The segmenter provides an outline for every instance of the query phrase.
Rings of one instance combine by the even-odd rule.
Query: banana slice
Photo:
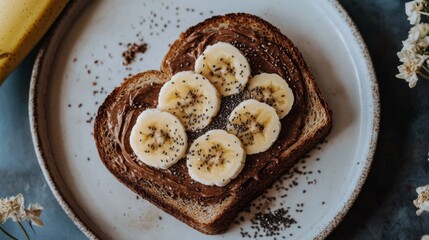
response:
[[[259,101],[264,102],[271,106],[275,108],[278,115],[280,119],[281,119],[287,115],[291,109],[294,102],[294,96],[292,91],[285,80],[280,76],[276,74],[263,73],[253,77],[249,82],[248,86],[248,90],[250,94],[250,97]]]
[[[226,185],[240,173],[244,166],[246,155],[244,151],[240,140],[235,136],[223,130],[212,130],[197,138],[192,144],[187,155],[187,163],[189,175],[196,181],[206,185],[215,185],[221,187]]]
[[[184,128],[179,119],[173,115],[167,112],[162,112],[157,109],[147,109],[140,114],[137,119],[135,124],[132,129],[130,136],[130,145],[139,160],[152,167],[164,169],[168,168],[185,156],[187,145],[187,136]]]
[[[248,61],[240,51],[231,44],[222,42],[215,43],[217,44],[206,47],[205,51],[198,57],[195,63],[195,72],[203,75],[208,78],[213,85],[215,85],[221,96],[229,96],[238,93],[243,90],[250,77],[250,67]]]
[[[227,129],[228,132],[237,136],[241,140],[247,154],[254,154],[265,151],[275,142],[279,135],[281,124],[278,116],[274,108],[266,104],[253,99],[249,99],[240,103],[232,112],[228,118]]]
[[[167,81],[161,88],[158,99],[158,106],[161,110],[169,112],[178,117],[184,125],[186,130],[193,131],[206,127],[219,110],[220,104],[220,97],[215,87],[202,75],[194,73],[191,71],[186,71],[175,74],[168,83]]]

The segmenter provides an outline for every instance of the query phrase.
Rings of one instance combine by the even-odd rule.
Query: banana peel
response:
[[[0,0],[0,85],[14,69],[28,54],[40,40],[67,4],[69,0]]]

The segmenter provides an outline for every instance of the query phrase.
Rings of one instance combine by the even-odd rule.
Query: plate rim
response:
[[[75,212],[69,202],[63,197],[63,193],[52,175],[51,170],[45,156],[46,147],[40,135],[40,124],[44,120],[40,120],[38,111],[39,107],[39,82],[42,81],[40,75],[44,60],[53,39],[60,27],[67,23],[68,18],[77,15],[78,10],[82,8],[91,1],[85,0],[77,0],[69,2],[57,20],[43,39],[37,54],[33,68],[30,83],[28,109],[29,107],[29,120],[32,139],[37,159],[45,179],[57,201],[74,224],[90,239],[103,239],[88,226],[84,222]],[[370,54],[361,34],[356,25],[347,12],[338,0],[326,0],[326,3],[333,7],[347,26],[355,40],[365,63],[366,70],[369,74],[369,79],[368,84],[372,91],[373,106],[372,121],[369,125],[372,130],[369,142],[369,148],[362,171],[350,195],[344,203],[344,205],[327,224],[323,226],[319,234],[315,236],[315,239],[324,239],[334,230],[343,219],[350,209],[361,191],[370,170],[373,160],[375,154],[379,131],[380,119],[380,103],[378,83]]]
[[[30,128],[33,144],[38,162],[44,177],[51,191],[59,204],[70,219],[86,237],[90,239],[101,240],[101,238],[83,222],[81,218],[75,213],[72,207],[65,199],[58,185],[51,174],[49,165],[45,159],[45,147],[40,135],[40,121],[38,112],[39,106],[38,89],[39,91],[40,73],[42,70],[42,65],[52,40],[58,29],[65,24],[67,24],[67,20],[70,15],[74,16],[79,14],[77,12],[90,2],[89,0],[75,0],[68,3],[44,37],[42,38],[39,50],[38,50],[31,74],[28,105]]]
[[[328,0],[328,2],[335,9],[345,22],[350,30],[358,45],[365,61],[367,70],[369,74],[369,83],[372,91],[373,107],[372,117],[373,116],[371,127],[372,130],[370,139],[368,152],[365,163],[362,169],[362,172],[350,196],[341,209],[322,231],[314,239],[324,239],[335,229],[344,218],[353,205],[362,189],[370,170],[376,150],[380,123],[380,105],[379,88],[374,66],[367,46],[359,29],[346,10],[338,0]]]

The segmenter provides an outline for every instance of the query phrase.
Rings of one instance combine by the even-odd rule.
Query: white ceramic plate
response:
[[[368,172],[376,143],[379,117],[378,91],[372,65],[365,44],[347,14],[336,1],[291,0],[181,1],[128,1],[110,0],[93,2],[83,7],[84,1],[74,2],[67,10],[40,52],[34,69],[30,95],[30,116],[34,143],[41,167],[52,190],[65,211],[83,232],[90,238],[113,239],[179,239],[211,239],[274,238],[303,239],[324,238],[341,220],[358,194]],[[129,74],[150,69],[159,69],[161,61],[169,46],[178,36],[180,32],[210,16],[232,12],[246,12],[258,15],[281,29],[297,46],[303,54],[333,112],[334,127],[327,140],[311,152],[295,168],[295,173],[289,174],[279,181],[262,196],[254,201],[247,211],[241,212],[228,231],[224,235],[207,236],[200,233],[161,211],[135,194],[116,180],[107,170],[99,159],[92,135],[93,119],[99,106],[107,95]],[[143,41],[149,45],[145,54],[138,54],[135,62],[128,66],[123,66],[122,52],[126,49],[126,43],[139,42]],[[264,225],[260,214],[276,215],[281,222]]]

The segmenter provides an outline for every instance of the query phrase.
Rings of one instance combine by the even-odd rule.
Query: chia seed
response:
[[[276,210],[273,212],[269,211],[268,213],[257,213],[255,217],[255,219],[257,223],[261,228],[261,232],[258,233],[260,237],[262,232],[266,236],[277,236],[284,230],[289,228],[293,225],[297,223],[295,219],[289,216],[288,213],[289,211],[283,208],[279,208],[281,209]]]

